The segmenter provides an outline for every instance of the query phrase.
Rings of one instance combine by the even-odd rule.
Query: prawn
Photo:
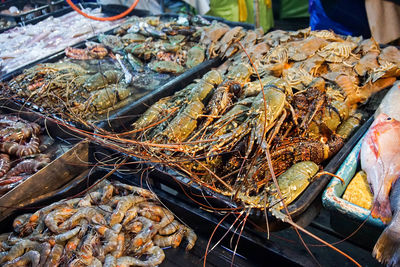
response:
[[[105,225],[106,223],[104,218],[97,210],[92,207],[80,207],[74,215],[72,215],[69,219],[65,221],[60,225],[60,229],[66,230],[74,227],[79,223],[81,219],[85,219],[94,223],[97,224]]]
[[[180,224],[177,220],[173,220],[170,224],[167,225],[163,228],[159,230],[158,234],[161,235],[170,235],[174,233],[179,229],[180,225]]]
[[[185,231],[184,227],[181,224],[179,227],[178,225],[178,230],[174,233],[173,234],[168,236],[156,235],[153,240],[155,245],[161,247],[161,248],[171,246],[174,248],[178,247],[180,244],[184,235]]]
[[[146,201],[144,197],[129,195],[127,196],[121,197],[118,199],[118,203],[116,208],[113,214],[111,215],[110,220],[110,226],[114,226],[116,224],[121,222],[129,208],[139,203]]]
[[[45,221],[46,226],[53,232],[56,233],[60,233],[63,229],[59,227],[59,225],[74,214],[75,214],[77,210],[67,207],[68,208],[63,208],[55,210],[51,212],[46,216]]]
[[[163,251],[160,247],[156,246],[152,246],[146,253],[146,254],[151,256],[146,260],[144,261],[138,259],[134,257],[127,256],[121,257],[117,259],[117,265],[118,267],[139,266],[143,267],[156,266],[160,264],[164,259],[165,255]]]
[[[38,266],[40,260],[40,256],[39,252],[35,251],[32,250],[19,257],[12,260],[4,264],[3,267],[9,267],[22,266],[26,266],[30,263],[32,267],[34,267]]]

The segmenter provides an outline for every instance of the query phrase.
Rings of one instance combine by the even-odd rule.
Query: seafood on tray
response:
[[[213,22],[212,24],[204,19],[200,20],[201,17],[184,17],[182,16],[177,19],[172,19],[163,21],[158,17],[148,17],[142,18],[136,17],[132,17],[119,27],[115,29],[113,35],[108,35],[100,34],[97,39],[106,47],[114,53],[118,53],[124,55],[124,59],[134,71],[143,72],[146,66],[153,71],[161,73],[179,74],[203,62],[206,57],[224,56],[229,57],[238,51],[238,45],[233,43],[238,41],[246,35],[246,31],[241,27],[237,27],[230,29],[226,24]],[[86,59],[91,58],[90,53],[90,49],[80,49],[68,48],[67,52],[67,56],[76,59]]]
[[[165,257],[162,247],[178,247],[184,238],[187,242],[186,250],[192,249],[195,244],[197,237],[193,230],[177,221],[172,213],[158,202],[156,196],[151,192],[141,188],[116,182],[103,181],[83,197],[61,200],[39,210],[32,214],[23,214],[15,219],[13,224],[14,232],[0,235],[0,265],[5,266],[23,266],[31,264],[31,266],[156,266],[162,263]]]
[[[338,152],[352,132],[363,120],[364,112],[358,109],[371,95],[393,84],[400,73],[400,65],[397,56],[400,52],[394,47],[380,48],[374,40],[351,37],[344,38],[329,31],[312,31],[306,29],[295,32],[274,31],[260,37],[256,31],[248,31],[239,44],[235,41],[227,48],[226,34],[239,35],[236,29],[228,31],[223,38],[223,42],[215,43],[211,41],[213,51],[237,49],[236,53],[227,62],[173,95],[161,99],[154,104],[132,124],[132,129],[115,137],[112,133],[106,136],[121,150],[146,160],[159,162],[185,174],[193,181],[215,192],[231,197],[238,203],[248,207],[264,209],[270,205],[281,210],[281,196],[287,204],[296,199],[320,172],[324,163]],[[273,181],[273,174],[278,178],[279,193]],[[369,61],[364,58],[374,58],[374,65]],[[123,141],[128,137],[138,142]]]
[[[74,11],[60,17],[50,17],[34,25],[30,24],[23,27],[16,27],[0,34],[0,74],[11,72],[25,65],[57,52],[63,49],[93,36],[101,32],[109,30],[121,23],[121,20],[115,21],[97,21],[86,18]],[[95,16],[102,16],[100,9],[86,9],[85,12]]]
[[[100,61],[99,59],[84,62],[67,60],[56,63],[50,63],[40,64],[28,69],[24,70],[22,74],[11,80],[6,86],[4,92],[12,96],[34,104],[45,110],[50,116],[55,116],[63,119],[67,121],[78,121],[86,125],[87,120],[92,120],[96,119],[98,115],[104,114],[125,105],[130,96],[138,98],[146,92],[134,91],[128,79],[130,74],[123,70],[118,63],[106,60]]]
[[[27,179],[30,175],[35,173],[40,169],[47,165],[50,161],[50,156],[42,153],[47,149],[47,145],[41,137],[41,127],[36,123],[26,121],[16,116],[0,114],[0,196],[6,193]]]
[[[231,47],[225,42],[234,42],[242,38],[245,32],[243,28],[235,28],[235,34],[229,31],[210,41],[204,35],[207,30],[221,27],[225,29],[230,29],[226,25],[210,23],[200,17],[183,17],[162,22],[159,17],[151,17],[141,18],[133,16],[114,31],[114,35],[99,34],[97,42],[86,42],[86,48],[66,47],[65,52],[66,58],[56,63],[44,63],[24,70],[22,74],[14,78],[4,86],[3,94],[34,105],[51,116],[67,120],[78,121],[86,125],[91,121],[105,119],[109,112],[118,109],[172,79],[172,74],[178,74],[203,62],[206,56],[205,48],[210,45],[220,47],[223,41],[227,45],[224,49]],[[218,54],[219,49],[213,48],[214,54]],[[232,38],[224,37],[229,34]],[[232,56],[236,50],[230,52]]]

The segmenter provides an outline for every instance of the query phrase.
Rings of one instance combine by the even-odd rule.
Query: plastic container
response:
[[[370,216],[371,211],[354,204],[343,199],[342,197],[347,187],[360,167],[359,156],[363,138],[368,128],[362,128],[358,131],[358,135],[362,136],[352,150],[348,155],[343,163],[335,174],[344,179],[345,184],[342,184],[340,180],[333,177],[322,196],[322,202],[324,207],[331,212],[331,227],[343,235],[347,236],[356,230],[362,225],[361,229],[357,231],[356,235],[351,237],[351,240],[359,245],[369,249],[371,249],[382,231],[386,226],[381,220]],[[372,116],[367,122],[368,127],[372,124],[374,118]]]

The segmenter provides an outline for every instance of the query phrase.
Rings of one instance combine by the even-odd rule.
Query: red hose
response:
[[[67,2],[72,8],[73,9],[80,14],[90,19],[101,21],[111,21],[120,19],[127,15],[135,8],[139,1],[140,0],[135,0],[131,6],[125,11],[117,15],[110,17],[97,17],[89,15],[80,10],[71,0],[66,0]]]

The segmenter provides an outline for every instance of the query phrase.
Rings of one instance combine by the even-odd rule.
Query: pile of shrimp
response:
[[[0,265],[6,266],[77,266],[157,266],[166,258],[162,248],[171,246],[175,248],[179,246],[184,236],[188,242],[186,250],[192,249],[195,244],[197,237],[193,230],[175,220],[174,215],[157,201],[156,195],[145,189],[117,182],[111,183],[105,180],[95,186],[91,192],[82,197],[58,201],[31,214],[23,214],[16,218],[13,224],[14,232],[0,235]]]
[[[14,188],[40,169],[47,165],[50,161],[50,156],[46,154],[42,154],[47,148],[48,144],[45,144],[44,139],[41,134],[41,126],[36,123],[24,120],[16,116],[0,114],[0,196]]]

